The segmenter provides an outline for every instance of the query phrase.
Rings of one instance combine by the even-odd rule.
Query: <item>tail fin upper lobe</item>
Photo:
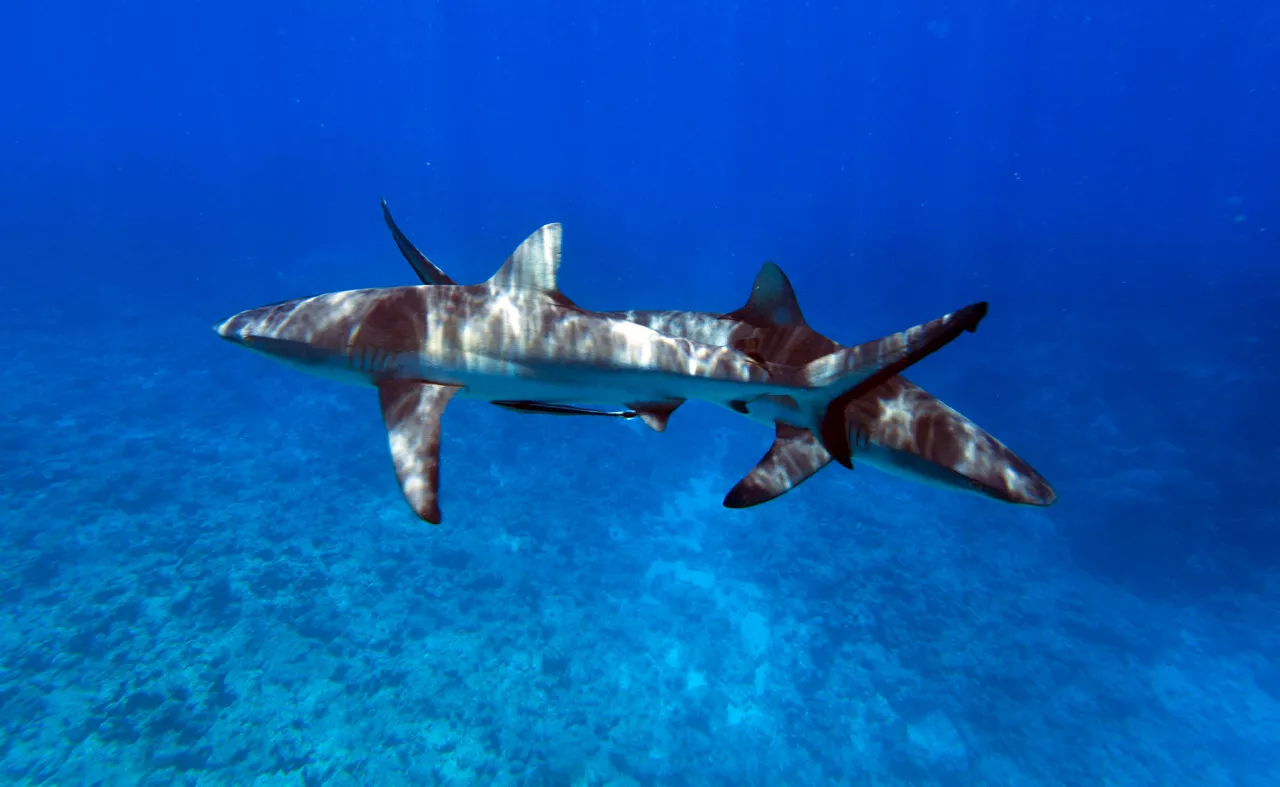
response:
[[[798,369],[800,382],[808,387],[824,389],[831,397],[824,407],[819,423],[818,436],[823,445],[835,460],[852,469],[852,426],[846,422],[845,411],[848,404],[948,344],[965,332],[973,332],[988,312],[987,302],[978,302],[937,319],[895,334],[831,353]]]

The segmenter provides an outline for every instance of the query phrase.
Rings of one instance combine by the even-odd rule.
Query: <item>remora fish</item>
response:
[[[561,225],[548,223],[527,238],[488,282],[472,286],[444,285],[365,289],[325,294],[242,311],[214,327],[221,337],[313,374],[377,387],[394,463],[405,499],[420,518],[437,525],[441,519],[438,497],[440,417],[453,395],[495,402],[624,405],[661,422],[684,401],[695,397],[771,422],[778,421],[820,435],[828,452],[848,463],[851,449],[844,423],[844,398],[876,385],[976,327],[988,311],[980,302],[906,331],[822,356],[801,367],[767,364],[731,347],[703,344],[667,335],[629,320],[597,314],[578,307],[560,291],[557,282],[561,244]]]
[[[859,461],[911,480],[978,494],[1009,503],[1042,506],[1052,505],[1057,497],[1053,488],[1034,468],[978,425],[902,376],[893,376],[850,400],[845,407],[845,425]],[[677,311],[600,312],[606,315],[639,323],[665,334],[705,344],[725,345],[744,350],[766,362],[799,367],[843,347],[808,326],[789,280],[777,265],[765,263],[756,279],[747,304],[730,314]],[[723,501],[727,507],[741,508],[768,502],[802,483],[830,463],[833,458],[812,432],[778,422],[775,441],[756,467],[733,488]],[[424,284],[452,285],[456,282],[422,253],[400,230],[383,199],[383,217],[401,253]],[[634,411],[606,412],[582,407],[531,402],[503,402],[503,406],[516,411],[568,415],[635,417]]]

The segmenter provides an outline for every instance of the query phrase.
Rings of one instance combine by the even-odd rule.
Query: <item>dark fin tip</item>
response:
[[[438,501],[432,504],[415,510],[420,519],[433,526],[438,526],[442,524],[442,513]]]
[[[749,414],[748,406],[744,400],[733,400],[729,402],[730,408],[736,412],[744,415]]]
[[[962,319],[967,322],[965,329],[969,332],[976,332],[978,325],[987,315],[989,307],[989,303],[984,301],[972,304],[962,310]]]
[[[835,461],[849,469],[853,469],[852,458],[852,449],[846,417],[846,408],[848,401],[843,395],[833,402],[828,408],[820,425],[820,438],[823,446]]]
[[[743,483],[741,482],[727,493],[722,503],[723,507],[731,509],[741,509],[753,506],[753,504],[748,497]]]

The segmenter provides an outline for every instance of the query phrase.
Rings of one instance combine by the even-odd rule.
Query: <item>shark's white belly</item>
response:
[[[754,383],[666,374],[649,370],[633,370],[524,366],[507,361],[502,373],[448,371],[426,367],[414,369],[408,376],[460,387],[455,397],[488,401],[526,401],[604,407],[630,407],[648,403],[695,399],[722,406],[770,428],[780,421],[800,428],[813,428],[819,415],[797,405],[794,396],[805,392],[771,383]],[[745,402],[748,410],[744,413],[734,402]]]
[[[631,403],[664,401],[676,399],[698,399],[723,404],[735,399],[750,399],[783,390],[777,385],[719,380],[660,373],[646,370],[602,369],[582,367],[527,366],[505,361],[501,371],[449,370],[426,366],[409,370],[406,376],[459,387],[458,397],[491,401],[509,400],[606,406],[623,406]]]

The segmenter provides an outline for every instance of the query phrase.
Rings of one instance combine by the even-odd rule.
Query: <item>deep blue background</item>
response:
[[[837,269],[901,281],[900,266],[948,272],[939,285],[1039,286],[1045,298],[1110,293],[1135,301],[1261,274],[1274,247],[1264,229],[1276,210],[1277,50],[1280,11],[1266,4],[1024,3],[845,5],[602,4],[502,4],[196,3],[25,4],[5,11],[6,98],[2,108],[6,250],[65,258],[90,252],[123,270],[183,278],[173,259],[284,258],[318,248],[366,252],[382,232],[370,202],[385,194],[433,249],[505,249],[548,217],[564,221],[580,258],[610,254],[610,265],[642,292],[684,284],[656,254],[699,259],[693,285],[721,293],[729,254],[784,259],[799,280],[836,284],[809,288],[816,309],[839,307]],[[566,270],[581,287],[606,287],[596,269],[581,263]],[[231,269],[214,286],[240,281]]]
[[[1116,458],[1108,433],[1091,433],[1099,408],[1107,409],[1133,449],[1116,468],[1144,460],[1143,447],[1156,440],[1176,445],[1197,473],[1216,473],[1214,495],[1149,534],[1154,549],[1182,531],[1217,532],[1199,547],[1237,540],[1271,560],[1277,549],[1265,522],[1276,446],[1274,293],[1280,202],[1280,8],[1264,3],[737,4],[636,4],[182,3],[26,4],[3,11],[6,99],[0,103],[0,246],[8,299],[110,313],[116,297],[214,319],[247,305],[322,290],[410,281],[386,239],[375,201],[385,196],[420,246],[463,280],[482,280],[530,229],[553,219],[567,225],[564,288],[585,306],[733,309],[760,261],[774,258],[791,273],[812,322],[847,342],[897,328],[979,297],[994,303],[982,343],[936,361],[999,436],[1014,428],[1041,438],[1031,457],[1060,483]],[[1054,388],[1071,411],[1046,412],[1021,390]],[[1144,529],[1107,522],[1107,540]]]
[[[6,3],[0,16],[0,314],[7,324],[71,334],[150,324],[169,358],[191,346],[192,367],[229,355],[206,328],[235,310],[319,291],[412,282],[382,226],[377,201],[384,196],[419,247],[463,282],[485,279],[532,229],[551,220],[566,224],[563,289],[585,307],[735,309],[761,262],[772,258],[789,271],[811,324],[846,342],[865,340],[981,298],[993,305],[984,327],[911,374],[1016,449],[1056,484],[1062,501],[1049,513],[1064,544],[1063,565],[1160,603],[1215,608],[1243,630],[1273,630],[1280,523],[1275,507],[1280,388],[1276,295],[1280,290],[1280,3],[1234,2],[698,3],[177,2]],[[1242,599],[1264,602],[1270,620],[1230,618]],[[58,365],[30,385],[58,387]]]

